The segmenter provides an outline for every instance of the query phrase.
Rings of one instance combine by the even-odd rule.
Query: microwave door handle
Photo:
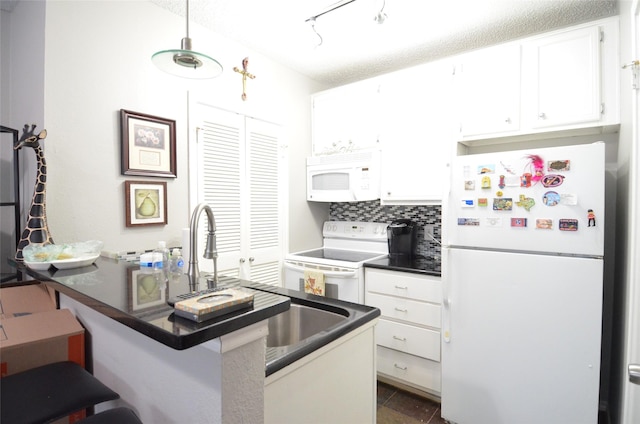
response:
[[[339,278],[352,278],[357,276],[357,271],[331,271],[317,270],[323,273],[326,277]],[[311,268],[307,268],[300,266],[289,264],[291,263],[284,262],[284,267],[291,270],[303,272],[308,269],[313,269]]]

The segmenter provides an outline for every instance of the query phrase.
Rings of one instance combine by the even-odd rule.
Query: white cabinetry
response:
[[[444,188],[442,182],[450,155],[453,136],[453,123],[451,109],[452,67],[448,61],[439,61],[385,75],[382,79],[380,92],[382,101],[381,140],[382,161],[381,166],[381,201],[386,204],[399,203],[404,204],[437,203],[441,202]]]
[[[610,18],[464,54],[458,57],[455,81],[460,122],[458,140],[465,144],[473,145],[476,141],[509,137],[513,139],[551,138],[558,136],[592,134],[615,130],[619,124],[619,102],[618,41],[619,37],[618,18]]]
[[[473,52],[464,56],[463,62],[458,68],[456,74],[463,98],[460,105],[462,124],[460,129],[462,137],[474,137],[489,134],[512,133],[520,129],[520,84],[521,48],[520,44],[510,44]]]
[[[600,73],[600,45],[601,27],[595,26],[564,32],[556,35],[539,38],[523,44],[525,54],[523,60],[523,80],[528,83],[523,86],[524,96],[528,101],[523,110],[526,121],[531,128],[540,128],[601,121]]]
[[[377,365],[378,374],[387,378],[436,395],[440,394],[441,385],[440,366],[440,340],[442,291],[440,277],[365,267],[365,304],[381,308],[381,317],[376,328],[376,337],[378,358]]]
[[[264,424],[311,423],[375,423],[376,411],[375,335],[374,328],[376,321],[372,321],[283,368],[266,378],[264,392]]]
[[[224,274],[275,285],[280,285],[285,221],[286,200],[285,159],[286,151],[280,139],[280,126],[196,102],[192,118],[196,128],[196,145],[191,147],[196,156],[190,161],[198,165],[192,173],[193,185],[197,187],[196,203],[205,202],[213,209],[217,229],[218,269]],[[201,222],[200,227],[198,255],[203,255],[205,238],[204,231],[207,227]],[[212,271],[212,261],[199,257],[200,270]],[[204,220],[207,214],[201,214]]]
[[[312,155],[318,155],[332,153],[345,152],[378,147],[380,116],[379,83],[377,79],[369,79],[313,94],[312,99]]]

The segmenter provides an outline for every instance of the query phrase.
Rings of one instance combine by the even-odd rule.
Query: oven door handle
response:
[[[327,271],[319,269],[316,271],[322,272],[326,277],[337,278],[352,278],[357,277],[357,270],[351,271]],[[290,264],[291,263],[284,262],[284,267],[296,271],[303,272],[308,269],[313,270],[317,270],[314,268],[306,268],[302,266],[298,266]]]

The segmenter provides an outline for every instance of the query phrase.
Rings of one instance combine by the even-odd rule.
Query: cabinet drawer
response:
[[[365,283],[366,291],[368,291],[426,301],[441,304],[442,296],[441,282],[439,277],[414,274],[410,273],[375,269],[365,268]]]
[[[383,347],[378,345],[377,350],[377,369],[378,373],[382,374],[401,381],[413,386],[430,391],[440,393],[441,389],[441,370],[440,363]]]
[[[437,328],[441,328],[441,309],[440,305],[389,296],[381,295],[380,294],[367,292],[365,296],[365,301],[368,305],[378,307],[381,311],[381,316],[402,320],[408,322]]]
[[[440,332],[436,331],[381,319],[376,326],[376,343],[380,345],[397,350],[436,361],[440,361]]]

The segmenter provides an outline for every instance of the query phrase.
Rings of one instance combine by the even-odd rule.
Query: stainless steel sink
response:
[[[274,348],[294,345],[328,329],[333,326],[346,320],[346,317],[337,313],[299,304],[292,303],[289,310],[272,317],[268,321],[268,327],[269,333],[267,339],[267,348]]]

